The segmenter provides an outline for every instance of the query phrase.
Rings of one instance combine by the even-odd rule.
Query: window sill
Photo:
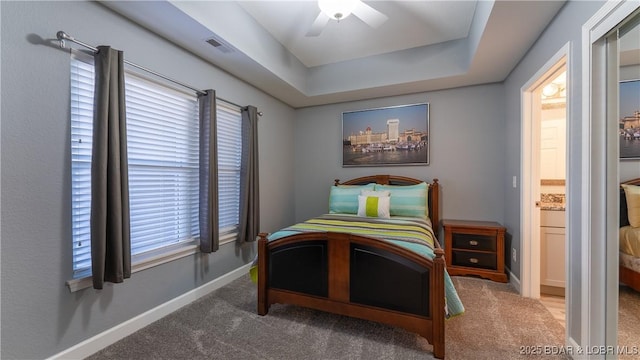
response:
[[[165,263],[195,254],[199,252],[199,247],[195,240],[159,250],[132,257],[132,274]],[[71,292],[75,292],[93,286],[92,276],[88,275],[83,277],[66,281],[66,284]],[[219,240],[221,245],[233,243],[237,237],[237,232],[222,235]]]
[[[183,244],[177,245],[169,250],[165,249],[160,253],[154,253],[146,254],[143,256],[134,256],[132,259],[133,262],[131,272],[134,273],[168,262],[192,255],[200,251],[197,244],[193,242]],[[91,275],[80,278],[69,280],[66,283],[71,293],[94,286]]]
[[[220,236],[219,241],[219,245],[223,245],[228,243],[235,242],[236,239],[238,235],[237,231],[232,233],[224,234]]]

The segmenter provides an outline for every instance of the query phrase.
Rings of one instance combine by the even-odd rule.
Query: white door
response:
[[[565,228],[547,227],[541,227],[541,256],[540,285],[551,286],[561,288],[565,288]]]
[[[547,119],[543,119],[541,126],[541,162],[540,175],[541,179],[565,179],[566,157],[566,108],[554,109],[552,114],[559,118]],[[543,110],[543,114],[548,111]]]

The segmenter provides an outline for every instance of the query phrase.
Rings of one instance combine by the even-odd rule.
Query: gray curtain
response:
[[[239,244],[255,241],[260,228],[259,178],[258,147],[258,115],[257,108],[253,106],[248,106],[242,109],[242,147],[241,168],[240,191],[240,203],[239,236],[237,240]]]
[[[95,54],[95,79],[91,187],[91,247],[93,288],[102,290],[104,282],[120,283],[131,276],[130,224],[127,149],[123,55],[121,51],[114,50],[107,46],[100,46]]]
[[[215,91],[207,89],[206,94],[202,94],[198,96],[199,105],[200,127],[200,137],[199,142],[200,146],[199,167],[200,176],[199,179],[199,218],[200,240],[200,248],[202,252],[209,253],[217,251],[219,247],[218,208],[218,183],[217,138],[216,101]]]

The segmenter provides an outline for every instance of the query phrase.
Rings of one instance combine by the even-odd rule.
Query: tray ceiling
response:
[[[370,27],[353,15],[338,22],[331,20],[318,37],[304,36],[319,12],[316,1],[103,1],[104,5],[123,15],[293,107],[300,107],[427,91],[503,81],[539,36],[565,2],[557,1],[364,1],[370,6],[388,16],[388,20],[377,28]]]

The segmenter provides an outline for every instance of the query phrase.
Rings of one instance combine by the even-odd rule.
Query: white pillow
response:
[[[372,196],[358,195],[358,216],[367,217],[386,218],[390,218],[390,196]]]
[[[367,190],[361,190],[360,195],[366,196],[385,197],[389,197],[390,195],[390,191],[388,190],[381,191]]]

